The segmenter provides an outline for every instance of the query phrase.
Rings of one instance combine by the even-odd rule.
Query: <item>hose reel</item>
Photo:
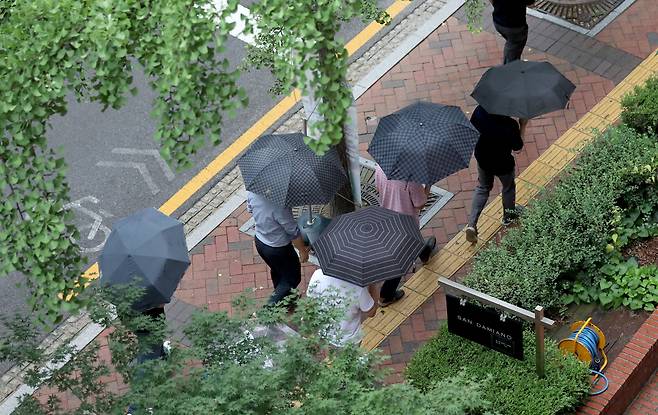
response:
[[[596,387],[600,379],[604,380],[604,386],[589,393],[592,395],[597,395],[603,393],[608,387],[608,380],[602,372],[607,365],[608,361],[607,357],[604,351],[606,344],[605,336],[601,330],[591,322],[591,317],[584,321],[577,321],[570,326],[572,332],[569,337],[560,341],[558,347],[563,353],[575,355],[579,360],[588,364],[591,372],[595,376],[592,380],[592,386]]]

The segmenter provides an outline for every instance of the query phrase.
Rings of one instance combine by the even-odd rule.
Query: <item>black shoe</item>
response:
[[[436,245],[436,238],[434,236],[428,237],[425,242],[425,245],[419,256],[423,264],[426,264],[429,260],[433,252]]]
[[[525,207],[521,205],[516,205],[514,210],[509,209],[509,212],[504,213],[504,216],[501,222],[504,226],[508,226],[515,222],[525,212]]]
[[[398,301],[404,297],[406,292],[402,289],[397,289],[394,295],[393,299],[389,299],[385,300],[384,299],[380,299],[378,303],[380,307],[386,307]]]
[[[465,236],[467,241],[473,244],[477,242],[478,238],[478,234],[477,229],[473,226],[467,226],[465,229]]]

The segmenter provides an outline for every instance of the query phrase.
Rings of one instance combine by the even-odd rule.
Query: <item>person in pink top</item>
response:
[[[396,180],[389,180],[381,168],[377,166],[375,172],[375,183],[379,196],[380,205],[385,208],[399,213],[412,216],[419,225],[419,215],[422,208],[427,202],[431,185],[424,185],[419,183]],[[405,295],[404,290],[397,288],[402,278],[396,278],[384,282],[381,288],[379,306],[385,307],[401,299]],[[426,240],[425,245],[419,256],[422,262],[426,263],[429,259],[436,244],[436,238],[432,236]]]

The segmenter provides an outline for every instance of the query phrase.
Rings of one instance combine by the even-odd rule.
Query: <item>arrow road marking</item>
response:
[[[130,162],[101,161],[95,165],[105,167],[126,168],[134,168],[139,171],[150,190],[153,195],[157,194],[160,190],[153,180],[145,164],[146,163]]]
[[[154,149],[145,149],[123,148],[114,148],[111,153],[120,154],[145,155],[153,156],[158,162],[166,177],[169,181],[173,180],[175,176],[174,173],[164,159],[160,155],[158,151]]]

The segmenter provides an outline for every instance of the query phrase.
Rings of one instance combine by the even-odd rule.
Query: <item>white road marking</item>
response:
[[[228,17],[228,21],[236,24],[235,28],[229,33],[233,36],[251,45],[255,45],[255,37],[258,33],[258,30],[255,26],[255,20],[249,9],[241,5],[238,5],[237,10]],[[226,6],[226,0],[213,0],[213,5],[218,12],[221,12]],[[242,33],[245,27],[245,20],[251,21],[254,28],[254,34],[248,34]]]
[[[132,168],[137,169],[146,183],[150,190],[153,195],[157,194],[160,190],[153,180],[147,167],[145,163],[131,162],[100,161],[95,165],[105,167],[124,168]]]
[[[171,181],[176,177],[174,173],[164,159],[160,155],[159,151],[155,149],[145,149],[123,148],[114,148],[111,153],[120,154],[145,155],[154,157],[156,159],[168,180]]]

